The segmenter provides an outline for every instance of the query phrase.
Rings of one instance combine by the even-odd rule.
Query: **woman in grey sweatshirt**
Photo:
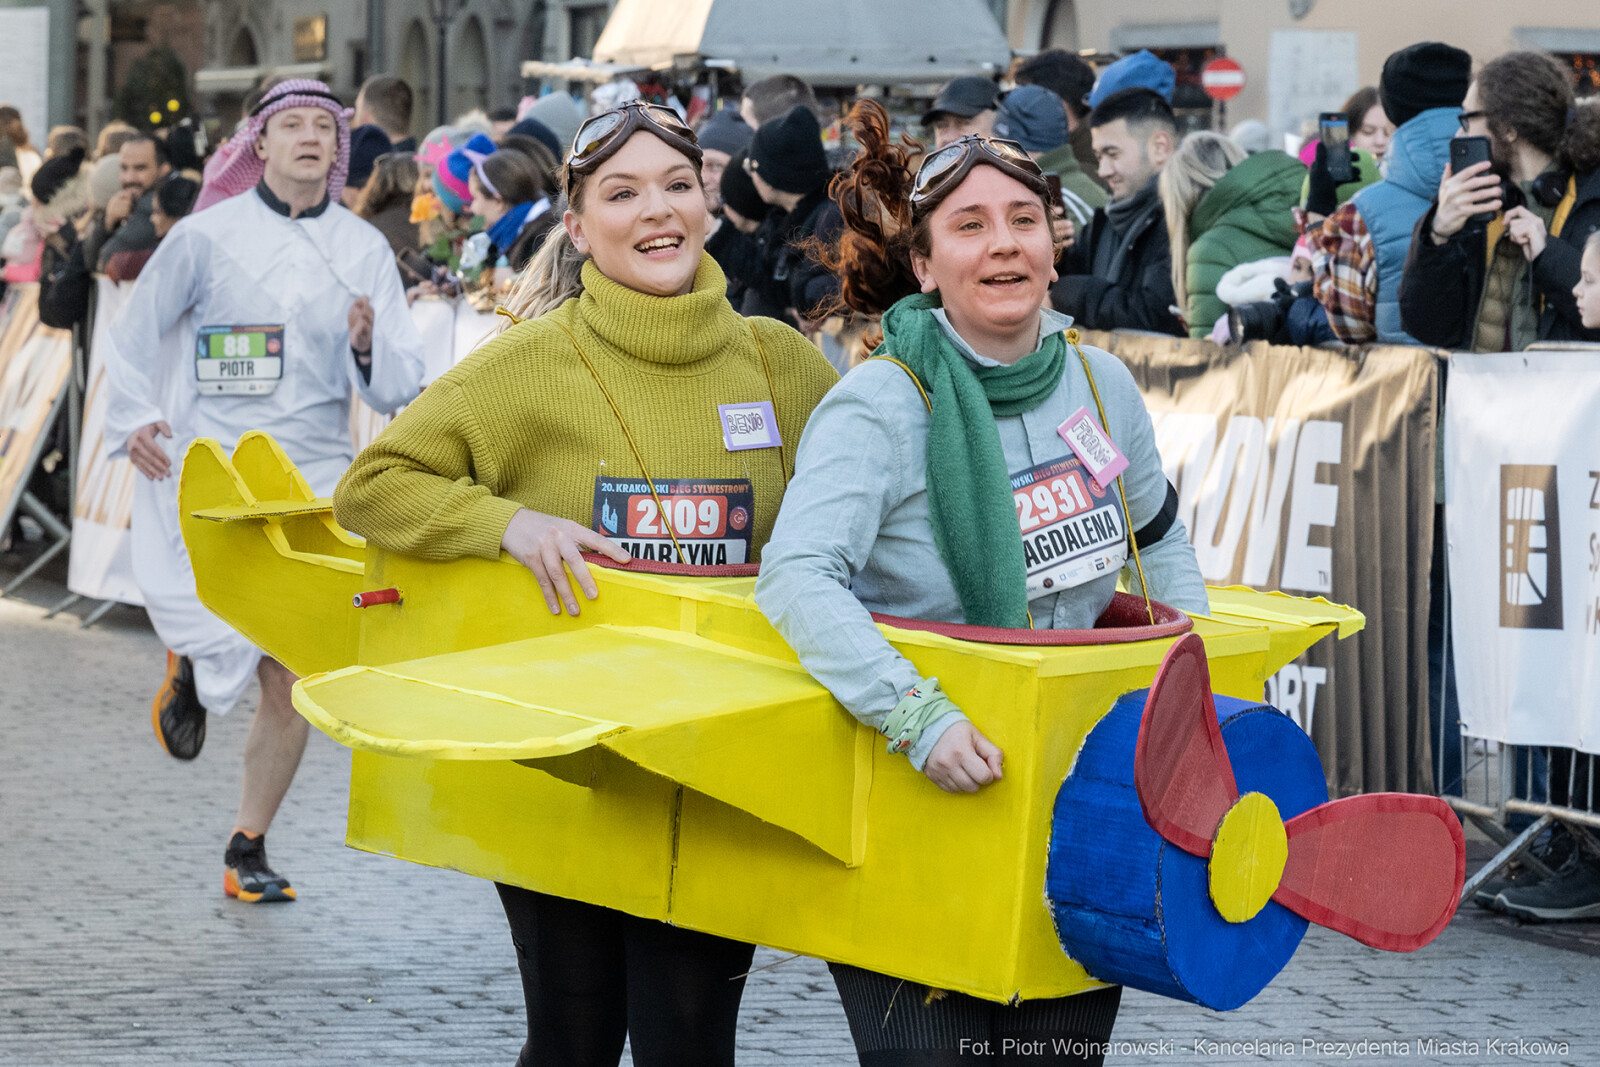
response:
[[[1078,346],[1068,318],[1045,309],[1055,256],[1046,183],[1027,156],[1004,142],[967,138],[926,158],[914,181],[876,112],[863,104],[852,116],[864,150],[836,194],[845,207],[846,231],[831,265],[842,275],[845,301],[863,313],[883,313],[885,342],[875,358],[848,373],[811,415],[756,588],[756,602],[815,678],[941,789],[972,792],[1002,776],[1003,752],[879,632],[869,613],[978,625],[1086,628],[1106,609],[1125,561],[1131,590],[1141,589],[1126,543],[1134,530],[1150,597],[1191,612],[1207,611],[1205,588],[1157,453],[1151,421],[1131,376],[1114,356]],[[859,1050],[877,1064],[944,1063],[959,1038],[1025,1032],[1104,1040],[1110,1033],[1121,991],[1115,988],[1011,1007],[954,994],[925,1003],[921,996],[895,997],[895,979],[836,963],[832,967]],[[1098,429],[1102,413],[1109,441],[1127,462],[1119,482],[1089,441],[1081,458],[1061,432],[1086,414]],[[1099,1062],[1045,1057],[1040,1063]]]

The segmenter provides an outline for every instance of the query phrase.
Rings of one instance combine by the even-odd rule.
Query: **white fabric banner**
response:
[[[1446,515],[1455,666],[1463,727],[1467,735],[1515,744],[1560,746],[1600,754],[1600,431],[1600,354],[1599,350],[1451,356],[1445,419]]]
[[[94,324],[88,356],[88,378],[84,403],[67,586],[73,592],[92,599],[142,605],[143,599],[132,575],[128,537],[137,471],[127,458],[108,459],[113,443],[104,438],[109,389],[105,374],[102,339],[134,287],[98,278]]]

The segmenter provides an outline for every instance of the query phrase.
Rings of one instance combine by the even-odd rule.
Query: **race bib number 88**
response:
[[[274,391],[282,377],[284,349],[284,327],[280,325],[213,325],[199,327],[195,363],[195,380],[197,391],[203,395],[267,395]]]
[[[655,479],[653,496],[650,483],[642,479],[596,478],[592,528],[615,541],[636,558],[701,566],[741,564],[750,561],[754,522],[752,485],[746,480]]]
[[[1091,479],[1077,457],[1069,457],[1043,464],[1011,476],[1013,496],[1023,542],[1027,597],[1031,599],[1087,583],[1093,579],[1118,573],[1127,558],[1127,532],[1121,513],[1115,502],[1105,498],[1107,491]]]

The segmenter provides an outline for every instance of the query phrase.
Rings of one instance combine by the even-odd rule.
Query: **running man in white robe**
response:
[[[254,672],[262,692],[245,750],[240,806],[225,855],[224,891],[244,901],[293,900],[296,892],[266,864],[264,838],[299,765],[309,728],[290,703],[294,676],[212,615],[200,602],[179,526],[176,475],[186,448],[197,437],[215,438],[230,451],[245,431],[264,430],[277,440],[318,494],[329,495],[354,456],[349,424],[352,395],[385,414],[413,399],[423,378],[422,342],[409,314],[394,256],[379,231],[338,203],[349,160],[349,113],[321,81],[288,80],[272,88],[228,145],[193,214],[177,223],[147,263],[125,308],[112,325],[106,367],[112,394],[106,432],[144,476],[136,485],[131,531],[132,567],[156,630],[170,650],[168,677],[152,708],[156,733],[164,748],[177,758],[194,759],[204,740],[206,711],[225,713],[239,700]]]

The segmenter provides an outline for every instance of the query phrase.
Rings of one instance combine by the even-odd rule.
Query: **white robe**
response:
[[[172,462],[172,475],[160,482],[138,477],[130,530],[133,570],[153,623],[168,648],[193,660],[200,701],[213,713],[229,711],[245,690],[262,653],[201,605],[178,522],[177,479],[183,455],[196,437],[214,437],[230,452],[243,432],[256,429],[271,433],[319,495],[329,495],[354,457],[349,425],[352,393],[378,412],[389,413],[416,397],[423,377],[423,345],[412,321],[392,251],[378,230],[335,202],[315,217],[286,218],[252,190],[178,221],[145,266],[125,308],[111,325],[105,364],[111,399],[106,417],[106,439],[118,443],[111,458],[126,454],[126,439],[135,430],[161,420],[172,426],[173,439],[157,438]],[[195,386],[194,354],[200,326],[280,323],[284,328],[284,373],[275,391],[266,395],[200,395]],[[371,382],[363,380],[349,347],[348,311],[358,294],[367,296],[374,307]]]

